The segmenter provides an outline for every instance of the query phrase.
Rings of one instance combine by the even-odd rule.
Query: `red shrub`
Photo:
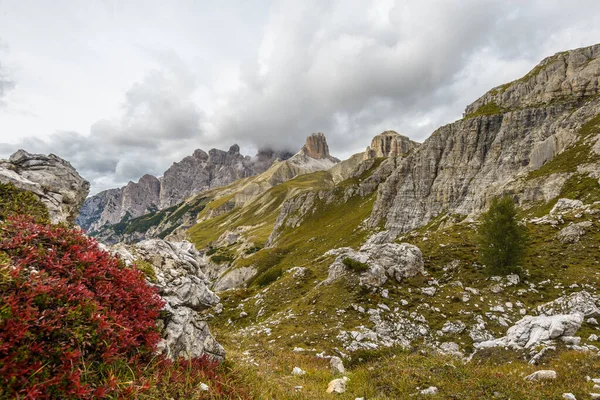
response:
[[[28,217],[9,218],[1,227],[0,236],[0,398],[99,398],[131,384],[143,363],[149,360],[160,338],[155,322],[163,303],[156,291],[145,282],[143,274],[134,268],[126,267],[118,259],[99,249],[95,241],[82,235],[79,231],[62,227],[36,224]],[[131,370],[128,384],[124,383],[117,371]]]

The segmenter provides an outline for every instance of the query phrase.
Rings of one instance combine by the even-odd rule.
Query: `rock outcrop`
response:
[[[23,150],[19,150],[10,156],[9,160],[0,160],[0,183],[11,183],[18,188],[34,193],[48,209],[52,224],[64,222],[73,223],[79,212],[80,208],[89,192],[90,184],[80,176],[70,163],[53,154],[48,155],[36,154],[31,154]]]
[[[218,187],[225,186],[237,180],[262,173],[270,167],[274,161],[289,158],[292,153],[267,149],[261,149],[255,157],[242,156],[238,145],[232,145],[228,151],[213,149],[207,153],[199,149],[191,155],[176,163],[166,170],[161,178],[145,174],[137,183],[131,182],[119,189],[112,189],[98,193],[85,201],[77,222],[80,226],[92,233],[99,231],[103,226],[116,224],[122,221],[138,217],[153,211],[169,208],[198,193]]]
[[[208,355],[221,361],[225,355],[224,349],[214,338],[211,334],[206,319],[201,313],[220,303],[219,297],[208,288],[209,282],[202,270],[202,256],[190,242],[169,242],[157,239],[142,241],[133,246],[128,246],[121,244],[114,246],[109,250],[123,259],[126,263],[143,262],[149,263],[153,268],[154,276],[149,275],[149,281],[159,289],[159,293],[166,303],[164,310],[165,317],[159,324],[163,334],[163,339],[158,346],[160,350],[171,358],[185,357],[187,358]]]
[[[475,344],[475,348],[505,347],[509,347],[517,350],[530,348],[543,342],[561,337],[571,337],[578,331],[582,324],[583,318],[582,314],[577,313],[575,314],[562,314],[551,316],[526,316],[509,329],[505,337]]]
[[[600,317],[600,311],[593,296],[588,291],[580,291],[567,296],[562,296],[551,302],[538,306],[537,311],[542,315],[550,316],[562,314],[580,314],[587,318],[590,317]]]
[[[413,150],[419,146],[420,144],[409,139],[408,137],[401,135],[394,131],[386,131],[373,138],[370,146],[368,146],[364,154],[364,158],[368,159],[386,157],[397,157],[406,156]]]
[[[378,197],[368,225],[375,227],[385,221],[385,227],[396,232],[406,232],[423,225],[441,213],[476,214],[484,210],[492,197],[510,192],[522,203],[537,201],[547,201],[559,194],[561,187],[572,173],[548,171],[548,175],[537,179],[527,176],[547,163],[578,140],[585,140],[586,146],[591,147],[597,138],[597,133],[587,137],[579,133],[582,126],[600,113],[600,99],[594,96],[598,93],[600,70],[600,45],[557,54],[543,61],[524,78],[492,90],[466,108],[465,118],[438,129],[420,146],[400,162],[384,184],[379,187]]]
[[[316,159],[330,159],[329,148],[324,134],[320,132],[311,135],[307,138],[306,143],[301,150],[301,153],[311,158]]]
[[[422,254],[419,248],[413,245],[405,243],[387,243],[383,244],[367,244],[358,251],[348,248],[335,249],[328,252],[324,255],[333,255],[337,256],[334,262],[329,268],[329,274],[327,280],[323,283],[330,283],[342,276],[349,270],[347,258],[364,266],[365,271],[360,273],[360,280],[361,284],[368,286],[380,287],[387,281],[388,277],[400,282],[404,279],[420,274],[424,274],[424,267]]]

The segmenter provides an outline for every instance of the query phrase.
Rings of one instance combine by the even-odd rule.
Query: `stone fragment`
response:
[[[525,377],[524,379],[528,381],[529,381],[552,380],[557,378],[557,374],[555,371],[551,370],[539,370]]]
[[[299,376],[305,375],[306,373],[307,372],[298,367],[294,367],[292,371],[292,375]]]
[[[328,387],[326,391],[328,393],[343,393],[346,391],[347,387],[347,383],[350,379],[346,377],[342,377],[344,378],[335,379],[329,382]]]
[[[420,394],[423,395],[434,395],[438,393],[438,388],[434,386],[431,386],[425,389],[421,390],[420,389]]]
[[[330,359],[330,365],[331,369],[334,374],[344,374],[345,372],[345,368],[342,361],[339,357],[335,356]]]

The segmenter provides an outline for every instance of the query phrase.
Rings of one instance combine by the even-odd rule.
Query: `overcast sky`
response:
[[[92,185],[92,192],[122,185],[148,172],[158,176],[171,164],[197,149],[227,148],[237,142],[245,154],[253,155],[260,146],[298,151],[307,135],[320,131],[326,134],[332,154],[342,159],[365,148],[375,134],[391,129],[423,142],[437,127],[460,118],[465,106],[493,87],[520,77],[545,57],[563,50],[600,43],[600,1],[508,0],[346,0],[340,1],[156,0],[0,0],[0,156],[5,157],[20,148],[33,152],[56,154],[70,161]]]

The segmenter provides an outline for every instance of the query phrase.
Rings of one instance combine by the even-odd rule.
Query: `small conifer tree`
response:
[[[518,224],[516,216],[517,212],[513,199],[507,195],[501,198],[494,198],[491,203],[489,210],[482,215],[481,222],[479,229],[479,237],[481,256],[481,260],[486,267],[487,272],[491,275],[506,275],[512,273],[519,273],[521,268],[517,265],[522,261],[526,247],[527,237],[526,228]]]

